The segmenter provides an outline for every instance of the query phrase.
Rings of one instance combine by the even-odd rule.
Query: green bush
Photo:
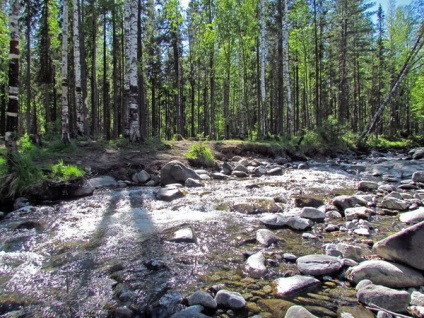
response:
[[[185,157],[189,160],[190,164],[196,166],[213,167],[214,165],[214,156],[211,149],[209,148],[205,142],[196,142],[198,143],[194,143],[187,153],[186,152]]]
[[[49,177],[54,181],[67,181],[81,177],[84,175],[84,171],[78,167],[73,165],[65,165],[62,160],[59,163],[50,167],[51,171],[51,173]]]

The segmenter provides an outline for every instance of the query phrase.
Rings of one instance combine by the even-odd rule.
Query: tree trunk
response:
[[[293,127],[293,106],[291,90],[291,84],[289,68],[289,34],[288,7],[287,0],[282,0],[284,1],[283,6],[283,12],[284,10],[283,19],[283,38],[282,36],[284,54],[283,61],[284,85],[286,94],[287,104],[287,133],[289,137],[292,133]]]
[[[69,127],[69,118],[68,95],[68,22],[68,0],[63,0],[63,15],[62,38],[62,67],[61,71],[62,79],[62,141],[66,144],[70,144]]]
[[[106,140],[110,140],[111,135],[110,132],[110,122],[111,124],[110,116],[109,93],[109,84],[107,74],[108,69],[107,62],[107,11],[104,7],[105,13],[104,11],[103,24],[103,129],[104,135]]]
[[[31,69],[31,1],[27,1],[27,19],[26,27],[27,47],[26,65],[27,63],[26,77],[26,130],[28,134],[33,133],[38,133],[31,130],[31,124]]]
[[[260,92],[261,118],[261,128],[262,136],[266,137],[268,133],[267,118],[266,95],[265,71],[266,65],[266,33],[265,14],[266,16],[265,9],[265,0],[261,0],[260,3],[260,42],[259,46],[260,46],[259,50],[260,58]]]
[[[21,7],[19,0],[14,0],[11,4],[10,22],[9,26],[10,36],[9,72],[9,101],[7,110],[5,140],[5,144],[7,149],[9,164],[13,162],[13,157],[18,154],[17,145],[19,102],[19,51],[19,15]]]
[[[91,33],[92,31],[91,44],[91,74],[90,78],[91,84],[91,121],[92,119],[91,126],[92,136],[95,140],[99,133],[98,112],[98,95],[97,78],[96,71],[97,49],[96,43],[97,35],[97,28],[98,30],[97,21],[97,15],[95,9],[95,0],[91,0],[90,5],[92,12],[92,28]]]
[[[112,51],[113,57],[112,55],[113,73],[113,111],[114,115],[113,126],[113,139],[117,139],[119,135],[119,99],[118,94],[119,76],[117,56],[119,51],[118,45],[118,41],[116,31],[116,6],[114,3],[112,6],[112,42],[113,46]]]
[[[127,124],[126,130],[128,133],[129,140],[133,142],[140,140],[139,117],[138,110],[139,112],[138,101],[138,85],[137,62],[137,10],[138,0],[126,0],[124,8],[125,26],[125,30],[126,42],[125,46],[126,68],[125,90],[127,94],[128,103]]]
[[[76,108],[77,130],[77,135],[85,135],[85,123],[83,102],[82,89],[81,66],[81,58],[80,35],[80,27],[79,20],[80,22],[79,0],[73,0],[73,33],[74,55],[74,61],[75,83],[75,94]]]
[[[137,71],[138,71],[138,76],[139,98],[138,102],[139,106],[139,116],[140,140],[143,141],[147,138],[148,131],[147,130],[147,126],[148,110],[145,95],[144,84],[143,67],[139,67]],[[137,36],[137,61],[139,65],[142,65],[143,59],[142,36],[142,1],[138,0],[137,29],[138,27]]]

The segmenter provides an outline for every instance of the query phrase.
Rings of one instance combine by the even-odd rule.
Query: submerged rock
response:
[[[157,192],[156,197],[159,200],[168,201],[172,201],[176,199],[184,197],[184,194],[180,191],[182,190],[171,188],[162,188]]]
[[[93,187],[97,189],[98,188],[116,186],[117,184],[116,179],[110,176],[101,176],[95,178],[89,179],[88,183]]]
[[[423,255],[424,237],[424,221],[409,227],[378,242],[374,246],[376,253],[380,256],[388,260],[402,262],[420,270],[424,270],[424,259]]]

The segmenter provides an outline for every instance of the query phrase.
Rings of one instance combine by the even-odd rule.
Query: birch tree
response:
[[[127,110],[126,115],[126,133],[130,141],[135,141],[140,140],[139,117],[138,92],[137,56],[137,31],[138,27],[137,22],[138,3],[137,0],[126,0],[124,6],[124,13],[125,45],[125,80],[124,87],[126,95]]]
[[[18,80],[19,72],[19,29],[18,20],[21,7],[20,0],[13,0],[11,4],[9,20],[10,42],[9,67],[9,100],[8,104],[6,122],[5,143],[9,158],[9,162],[12,161],[14,156],[18,154],[17,147],[18,117],[19,107],[19,78]]]
[[[283,21],[282,25],[283,25],[282,43],[283,49],[283,65],[284,83],[285,93],[286,91],[287,109],[288,113],[287,114],[288,125],[287,130],[288,135],[292,134],[293,124],[293,107],[291,91],[291,86],[289,66],[289,31],[288,8],[288,0],[283,0]]]
[[[260,0],[260,32],[261,30],[260,37],[260,42],[259,46],[260,54],[260,79],[261,105],[262,111],[261,116],[262,114],[261,120],[262,136],[266,136],[268,134],[267,119],[266,94],[265,72],[266,64],[266,32],[265,15],[266,17],[265,8],[265,0]]]
[[[75,82],[75,93],[77,125],[77,130],[78,135],[84,135],[85,133],[84,127],[85,121],[83,100],[82,91],[81,68],[81,50],[80,43],[81,45],[80,36],[80,17],[79,0],[73,0],[73,31],[74,53]]]
[[[62,141],[66,144],[70,144],[69,127],[69,120],[68,97],[68,22],[68,0],[63,0],[63,12],[62,47],[62,67],[61,71],[62,79]]]

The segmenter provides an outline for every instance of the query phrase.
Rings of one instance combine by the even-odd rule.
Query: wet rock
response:
[[[410,205],[410,203],[404,200],[389,196],[387,196],[382,200],[381,205],[381,207],[384,208],[388,209],[395,210],[403,211],[408,209]]]
[[[391,192],[395,191],[395,187],[391,185],[387,184],[383,184],[378,187],[378,191],[383,192]]]
[[[181,190],[177,189],[169,188],[162,188],[157,192],[156,197],[158,200],[167,201],[172,201],[176,199],[184,197],[183,191],[182,193]]]
[[[277,242],[277,238],[272,231],[271,231],[267,229],[258,229],[256,233],[256,239],[260,244],[265,246],[267,247],[276,242]]]
[[[2,220],[5,216],[6,215],[5,212],[0,211],[0,220]]]
[[[186,308],[173,314],[170,318],[208,318],[210,317],[202,313],[203,309],[204,310],[203,306],[199,305],[194,305]]]
[[[290,298],[313,290],[320,286],[321,284],[319,280],[313,277],[309,276],[295,275],[295,276],[279,278],[273,281],[274,292],[275,296],[284,297]]]
[[[339,271],[343,267],[343,263],[341,262],[339,258],[327,255],[321,254],[317,254],[313,255],[309,255],[303,256],[298,258],[296,262],[298,270],[303,274],[315,276],[321,276],[326,275],[333,274]]]
[[[249,171],[248,170],[246,166],[242,164],[237,164],[235,168],[233,169],[233,173],[236,172],[243,172],[247,174],[248,174]]]
[[[374,245],[374,249],[378,255],[388,260],[402,262],[420,270],[424,270],[424,259],[423,255],[424,237],[424,221],[409,227],[382,240],[378,242]]]
[[[279,165],[283,165],[288,163],[291,161],[288,158],[279,156],[278,158],[277,156],[274,160],[275,163]]]
[[[401,213],[399,216],[399,220],[404,223],[413,224],[415,224],[424,221],[424,207],[421,207],[413,211]]]
[[[238,178],[246,178],[250,175],[247,172],[234,170],[231,174],[232,175]]]
[[[354,207],[357,205],[363,205],[363,202],[356,197],[354,196],[342,195],[334,198],[333,197],[332,204],[335,206],[341,211],[343,211],[348,208]]]
[[[378,183],[370,181],[360,181],[357,187],[359,191],[373,191],[378,189]]]
[[[151,176],[150,175],[147,171],[143,170],[140,171],[136,173],[134,173],[131,179],[134,183],[143,184],[150,180]]]
[[[374,284],[381,285],[392,288],[403,288],[420,286],[424,284],[424,277],[420,272],[405,265],[390,262],[382,260],[370,260],[359,263],[360,265],[349,268],[346,273],[346,278],[356,284],[362,280],[367,279],[371,280]]]
[[[298,257],[295,255],[291,253],[284,253],[283,256],[284,260],[291,262],[295,262],[296,261]]]
[[[372,312],[361,306],[341,306],[337,308],[337,317],[344,318],[353,318],[357,317],[364,318],[374,318],[375,316]]]
[[[413,173],[412,177],[412,181],[415,183],[424,183],[424,171],[417,171]]]
[[[27,198],[23,197],[18,197],[15,201],[13,205],[14,210],[16,210],[20,209],[24,207],[31,206],[31,204]]]
[[[317,199],[317,198],[305,195],[298,195],[293,198],[293,203],[295,207],[310,207],[317,208],[323,205],[324,205],[324,203],[321,199]]]
[[[131,309],[125,306],[124,306],[117,308],[115,311],[115,317],[124,318],[129,318],[133,317],[133,313]]]
[[[224,180],[229,178],[228,175],[218,172],[215,172],[211,174],[212,179],[219,180]]]
[[[270,228],[278,228],[289,227],[296,230],[304,230],[311,227],[312,225],[312,221],[308,219],[297,217],[290,217],[277,213],[277,214],[266,216],[260,219],[261,222],[265,225]]]
[[[201,305],[206,308],[214,309],[217,307],[217,303],[211,295],[205,292],[199,290],[194,293],[187,298],[189,306],[197,305]]]
[[[371,214],[374,213],[374,210],[366,207],[351,207],[353,208],[348,208],[344,210],[345,217],[347,221],[350,221],[354,219],[363,219],[368,220]]]
[[[189,178],[199,180],[200,176],[192,169],[187,167],[179,161],[175,160],[168,163],[161,169],[160,176],[160,183],[164,185],[175,183],[183,183]]]
[[[347,258],[352,259],[356,261],[360,261],[362,258],[362,249],[361,247],[348,244],[344,243],[339,243],[336,245],[336,249],[341,252],[344,258]]]
[[[283,317],[283,315],[287,312],[288,308],[294,305],[295,304],[291,302],[286,300],[280,299],[262,299],[258,301],[258,305],[265,311],[271,313],[272,317]]]
[[[192,231],[191,227],[184,227],[174,232],[174,233],[173,237],[169,240],[171,241],[181,243],[195,243],[195,236],[193,230]]]
[[[223,307],[237,310],[238,309],[244,308],[246,304],[245,300],[241,294],[237,292],[228,291],[228,290],[223,289],[219,291],[218,292],[215,297],[215,301],[216,301],[218,306],[222,306]]]
[[[357,297],[358,301],[364,304],[372,306],[372,305],[376,305],[384,309],[395,312],[405,312],[410,302],[410,294],[406,291],[402,291],[371,283],[366,284],[357,290]]]
[[[325,218],[325,213],[316,208],[310,207],[304,207],[301,212],[300,215],[300,217],[316,221],[323,221]]]
[[[107,187],[112,187],[117,185],[116,179],[110,176],[102,176],[100,177],[93,178],[88,181],[90,185],[96,189],[98,188]]]
[[[324,232],[333,232],[338,231],[340,230],[340,226],[337,224],[327,224],[324,230],[326,231]]]
[[[88,196],[92,195],[95,189],[92,185],[91,183],[87,182],[81,186],[69,191],[70,196],[79,197]]]
[[[167,268],[166,264],[163,261],[159,260],[148,260],[143,262],[144,266],[146,266],[147,269],[151,270],[156,271]]]
[[[303,170],[308,169],[310,168],[308,164],[306,163],[300,163],[297,168],[298,169],[299,169]]]
[[[188,187],[203,187],[204,185],[203,183],[197,180],[190,178],[188,178],[185,182],[185,186]]]
[[[301,306],[297,305],[293,306],[291,306],[287,311],[284,317],[285,318],[318,318],[318,317],[309,312],[307,309]]]
[[[267,272],[267,269],[265,265],[265,258],[262,253],[263,252],[257,252],[249,257],[246,262],[245,269],[245,271],[249,274],[254,277],[260,277]]]
[[[410,304],[413,305],[420,306],[424,306],[424,294],[420,292],[416,291],[413,291],[411,294],[411,300]]]
[[[261,166],[258,167],[257,167],[253,170],[253,174],[258,177],[265,175],[267,173],[267,169],[265,167]]]
[[[339,212],[335,210],[330,210],[325,213],[326,215],[326,219],[330,220],[339,219],[343,217],[340,212]]]
[[[221,173],[226,175],[230,175],[233,169],[233,168],[229,163],[225,162],[222,165],[221,169]]]
[[[276,175],[281,175],[283,171],[284,170],[280,167],[275,167],[273,168],[272,168],[266,172],[267,175],[271,175],[275,176]]]
[[[319,238],[315,235],[311,233],[302,233],[302,238],[304,239],[311,240]]]
[[[420,147],[422,148],[418,148],[414,150],[411,154],[413,159],[417,160],[420,159],[424,158],[424,147]]]

